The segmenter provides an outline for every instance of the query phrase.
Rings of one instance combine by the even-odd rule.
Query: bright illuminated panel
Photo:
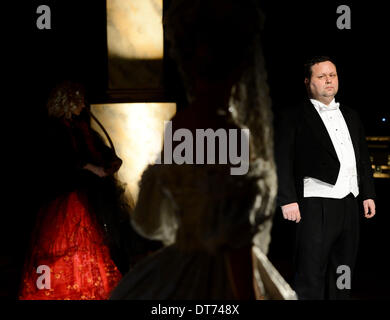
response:
[[[162,15],[162,0],[109,0],[107,3],[107,39],[109,66],[109,85],[110,89],[139,88],[157,88],[161,86],[162,61],[163,57],[163,38]]]
[[[123,161],[122,166],[118,173],[118,178],[123,182],[127,184],[127,192],[130,192],[135,201],[137,198],[139,189],[138,184],[142,174],[147,165],[154,162],[158,154],[162,148],[163,138],[164,121],[170,120],[176,112],[176,103],[123,103],[121,104],[111,104],[95,105],[91,106],[91,110],[103,125],[108,133],[115,147],[116,153]],[[95,121],[91,120],[92,127],[101,134],[108,144],[104,134]]]

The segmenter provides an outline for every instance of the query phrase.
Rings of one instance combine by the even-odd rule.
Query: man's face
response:
[[[312,66],[312,72],[311,79],[306,78],[305,83],[311,95],[311,97],[322,102],[323,101],[330,102],[338,92],[338,78],[337,74],[336,67],[333,63],[329,61],[325,61],[316,64]]]

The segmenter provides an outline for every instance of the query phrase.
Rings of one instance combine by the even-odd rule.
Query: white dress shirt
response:
[[[304,177],[304,197],[319,197],[340,199],[347,196],[351,191],[356,198],[359,193],[355,155],[352,142],[346,122],[339,108],[339,103],[336,103],[334,98],[328,106],[314,99],[310,99],[310,100],[320,116],[328,132],[334,147],[340,163],[340,168],[337,180],[335,185],[329,184],[320,180],[310,177]]]

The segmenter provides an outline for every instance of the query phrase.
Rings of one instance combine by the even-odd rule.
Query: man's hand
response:
[[[375,203],[373,199],[367,199],[363,201],[364,213],[364,214],[366,218],[372,218],[375,214],[376,212],[375,207]]]
[[[301,219],[298,203],[296,202],[285,205],[281,206],[282,211],[283,215],[284,218],[292,221],[296,221],[296,223],[299,223]]]

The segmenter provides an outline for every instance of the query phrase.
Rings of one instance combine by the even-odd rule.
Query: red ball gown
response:
[[[114,264],[113,252],[119,252],[119,249],[111,250],[115,244],[115,237],[118,238],[120,228],[126,228],[128,213],[117,200],[121,191],[116,186],[116,179],[112,176],[101,178],[83,168],[87,162],[106,167],[110,165],[110,155],[111,150],[103,145],[94,130],[90,128],[88,121],[80,117],[71,121],[60,119],[50,119],[48,123],[48,149],[46,168],[49,177],[46,182],[47,188],[43,193],[48,195],[37,215],[36,222],[22,275],[19,299],[28,300],[55,299],[107,299],[121,277],[120,264]],[[43,274],[37,272],[38,266],[46,266],[50,268],[49,279],[42,281]],[[45,287],[40,286],[39,282],[45,282]]]
[[[121,278],[121,274],[111,258],[109,248],[104,244],[102,232],[92,218],[82,200],[82,196],[75,191],[60,197],[41,210],[39,220],[43,223],[37,227],[35,235],[39,235],[33,243],[31,259],[27,262],[19,298],[23,300],[95,300],[107,299],[110,293]],[[50,269],[50,288],[39,289],[37,283],[38,278],[42,275],[36,271],[39,265],[47,265]]]

